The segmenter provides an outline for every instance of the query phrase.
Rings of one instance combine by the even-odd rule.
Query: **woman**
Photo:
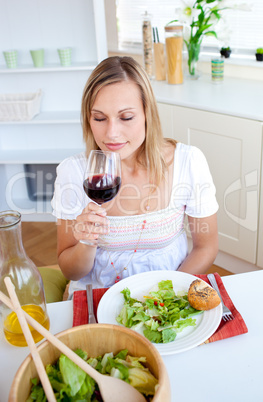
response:
[[[83,93],[82,104],[82,118],[84,139],[86,144],[86,153],[68,158],[59,165],[52,203],[54,215],[58,218],[58,261],[63,274],[71,280],[69,296],[77,289],[85,289],[86,283],[92,283],[94,287],[108,287],[125,277],[148,270],[178,270],[194,274],[204,273],[212,264],[217,253],[217,223],[216,214],[218,207],[215,197],[215,190],[206,160],[199,149],[163,137],[155,99],[148,76],[141,66],[130,57],[111,57],[101,62],[90,75]],[[83,190],[83,183],[86,158],[92,149],[118,152],[121,158],[122,176],[121,190],[113,200],[100,206],[88,199]],[[184,228],[186,214],[188,218],[188,224],[193,242],[192,251],[188,254],[187,240]],[[99,237],[107,241],[102,247],[97,245]]]

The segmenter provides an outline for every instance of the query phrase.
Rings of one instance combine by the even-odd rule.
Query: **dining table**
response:
[[[223,283],[236,308],[242,316],[248,328],[248,332],[241,335],[235,336],[192,348],[183,352],[162,356],[169,376],[171,389],[171,402],[176,402],[180,401],[189,402],[242,402],[252,401],[257,402],[263,401],[263,322],[261,306],[263,291],[263,270],[226,276],[222,277]],[[17,370],[29,352],[28,347],[14,347],[5,340],[2,328],[0,334],[0,402],[7,402],[11,385]],[[60,302],[47,304],[47,308],[50,319],[50,331],[55,334],[72,327],[73,317],[73,301]]]

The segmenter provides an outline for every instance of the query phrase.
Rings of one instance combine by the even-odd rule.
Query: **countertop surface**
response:
[[[263,81],[259,81],[237,78],[225,77],[223,82],[219,84],[212,83],[210,74],[203,74],[196,80],[192,80],[185,76],[184,83],[179,85],[171,85],[164,81],[152,81],[154,93],[158,102],[191,108],[206,111],[229,115],[263,122],[263,104],[262,100],[263,86]]]

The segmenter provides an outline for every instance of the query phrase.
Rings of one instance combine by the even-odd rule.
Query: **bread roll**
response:
[[[195,279],[190,285],[188,292],[188,300],[191,306],[198,310],[209,310],[219,305],[221,301],[219,296],[218,295],[217,291],[212,288],[205,282],[199,279]]]

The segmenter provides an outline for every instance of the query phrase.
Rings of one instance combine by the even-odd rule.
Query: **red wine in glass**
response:
[[[117,194],[120,188],[121,182],[121,163],[119,154],[114,152],[97,150],[94,150],[90,152],[87,164],[83,185],[84,190],[88,197],[95,202],[100,205],[105,203],[113,199]]]
[[[113,199],[117,194],[119,190],[121,183],[121,176],[113,176],[109,174],[99,174],[97,175],[91,176],[84,180],[83,184],[84,190],[88,197],[100,205]]]

